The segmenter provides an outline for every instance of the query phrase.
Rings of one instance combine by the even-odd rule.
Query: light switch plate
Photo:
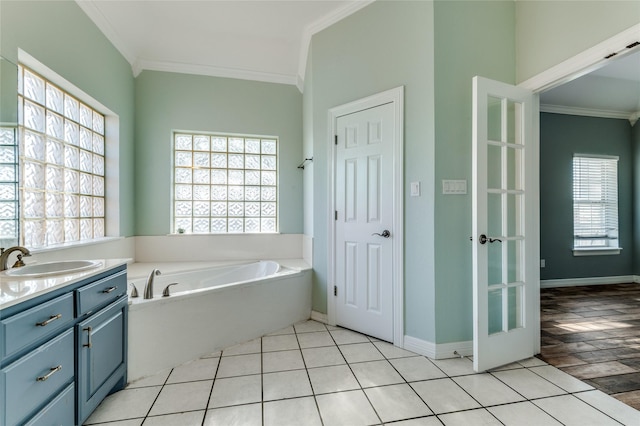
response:
[[[414,197],[420,196],[420,182],[418,181],[416,182],[411,182],[410,185],[410,194],[413,198]]]

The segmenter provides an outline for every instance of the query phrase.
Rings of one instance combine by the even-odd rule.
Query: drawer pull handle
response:
[[[44,321],[36,323],[36,326],[42,326],[42,327],[46,326],[52,322],[61,318],[62,316],[62,314],[56,314],[58,315],[54,315],[50,316],[50,318]]]
[[[83,343],[83,347],[91,348],[92,347],[92,343],[91,338],[92,327],[83,328],[83,331],[87,331],[88,337],[88,343],[84,344]]]
[[[112,292],[118,288],[114,286],[103,290],[102,293],[106,293],[107,294]]]
[[[47,380],[54,374],[62,369],[62,365],[58,365],[57,367],[52,367],[49,372],[46,375],[37,377],[37,381],[42,382],[46,381]]]

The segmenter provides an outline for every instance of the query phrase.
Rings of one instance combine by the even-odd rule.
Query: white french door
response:
[[[538,144],[534,131],[534,119],[538,111],[538,101],[531,91],[480,77],[473,77],[473,237],[474,371],[482,371],[533,356],[539,339],[539,255]]]

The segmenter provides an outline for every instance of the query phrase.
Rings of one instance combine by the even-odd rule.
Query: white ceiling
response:
[[[145,69],[211,75],[299,85],[303,78],[309,41],[312,35],[369,4],[372,0],[118,0],[75,0],[78,4],[130,63],[135,75]]]
[[[640,49],[636,48],[635,52],[619,58],[612,58],[603,67],[581,77],[540,94],[541,109],[553,112],[571,111],[580,115],[589,115],[605,117],[636,119],[640,113]]]
[[[302,90],[308,47],[312,35],[371,3],[374,0],[75,0],[78,4],[130,63],[135,76],[145,69],[229,77],[296,85]],[[623,117],[640,113],[640,49],[634,54],[610,60],[605,67],[541,94],[543,110],[571,109],[591,115]]]

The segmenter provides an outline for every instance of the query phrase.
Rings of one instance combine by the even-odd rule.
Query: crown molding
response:
[[[581,116],[585,116],[602,118],[621,119],[629,120],[632,126],[633,126],[640,116],[640,111],[630,113],[627,111],[605,110],[587,108],[573,107],[549,104],[540,104],[540,112],[561,114]]]
[[[133,76],[137,77],[143,70],[149,70],[191,74],[259,81],[292,85],[298,85],[298,78],[294,75],[287,75],[249,70],[193,64],[189,64],[147,60],[139,58],[132,52],[117,34],[110,22],[102,13],[93,0],[75,0],[78,5],[106,37],[131,65]]]
[[[293,85],[303,92],[307,57],[312,36],[374,2],[376,0],[358,0],[350,2],[341,8],[337,9],[305,27],[301,39],[297,75],[289,75],[223,67],[193,64],[176,63],[159,61],[152,61],[139,58],[132,52],[117,34],[112,25],[96,5],[94,0],[74,0],[77,4],[105,36],[130,64],[135,78],[144,70],[150,70],[183,73],[250,80]]]
[[[134,67],[136,60],[136,55],[128,49],[126,45],[118,35],[109,21],[102,13],[92,0],[75,0],[76,3],[112,44],[123,56],[132,67],[132,71],[135,72]]]
[[[299,73],[298,75],[296,75],[297,84],[296,85],[300,93],[304,93],[304,79],[300,77]]]
[[[338,22],[374,2],[376,0],[361,0],[347,3],[344,7],[337,9],[305,27],[301,38],[300,51],[298,61],[298,88],[302,93],[304,85],[304,79],[308,54],[312,36]]]
[[[133,68],[135,76],[139,75],[143,70],[159,71],[168,72],[199,75],[257,81],[291,85],[297,85],[297,77],[294,75],[290,75],[271,73],[242,69],[193,64],[143,60],[137,60]]]

